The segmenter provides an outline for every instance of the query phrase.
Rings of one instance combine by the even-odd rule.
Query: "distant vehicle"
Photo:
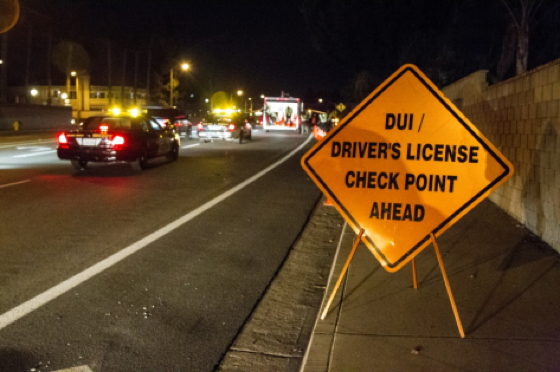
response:
[[[184,136],[187,138],[192,138],[196,137],[197,130],[187,118],[184,112],[180,109],[148,108],[147,111],[147,115],[154,117],[159,124],[163,127],[165,127],[170,124],[175,126],[176,131],[182,136]]]
[[[236,112],[219,111],[208,115],[209,116],[197,125],[198,135],[201,142],[206,142],[215,139],[233,140],[238,139],[240,144],[245,139],[252,140],[252,127],[247,118]]]
[[[303,108],[303,103],[301,103],[299,98],[283,97],[265,97],[262,120],[263,129],[267,131],[272,130],[284,130],[297,131],[301,132],[301,120]]]
[[[129,162],[134,169],[141,170],[147,167],[149,159],[165,155],[171,161],[177,161],[180,143],[179,137],[172,125],[164,129],[155,119],[145,116],[115,115],[102,115],[86,118],[80,129],[68,131],[59,135],[57,153],[60,160],[70,160],[75,170],[84,170],[89,162],[111,163],[118,162]]]

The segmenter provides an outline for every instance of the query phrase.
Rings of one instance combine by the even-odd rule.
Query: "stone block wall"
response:
[[[491,200],[560,252],[560,115],[559,111],[560,93],[560,60],[556,60],[512,79],[489,86],[486,79],[487,71],[479,71],[441,90],[469,119],[510,161],[514,167],[514,176],[489,196]]]

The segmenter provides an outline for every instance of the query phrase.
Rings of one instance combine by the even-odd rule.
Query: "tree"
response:
[[[516,75],[520,75],[526,72],[529,52],[529,36],[530,26],[534,23],[534,18],[543,2],[543,0],[502,0],[503,5],[506,7],[515,31],[516,43],[516,51],[515,55],[516,65]],[[512,41],[507,39],[508,35],[507,34],[505,42]]]
[[[372,86],[376,86],[402,65],[408,62],[417,65],[437,86],[443,86],[477,70],[490,68],[496,59],[499,51],[492,47],[493,35],[501,32],[504,22],[501,3],[485,0],[434,0],[428,1],[406,0],[393,1],[383,0],[303,0],[301,11],[316,50],[338,63],[351,76],[358,77],[358,81],[363,81],[362,71],[369,71]]]

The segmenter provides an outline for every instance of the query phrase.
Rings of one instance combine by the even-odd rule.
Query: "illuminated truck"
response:
[[[303,111],[303,104],[299,98],[285,97],[264,97],[264,103],[262,121],[263,125],[263,129],[267,131],[272,130],[288,130],[301,132],[301,114]]]

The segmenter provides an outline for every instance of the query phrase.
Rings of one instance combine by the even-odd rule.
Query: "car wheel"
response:
[[[71,163],[74,168],[75,169],[79,171],[85,170],[87,166],[88,161],[86,160],[71,160]]]
[[[146,169],[148,165],[148,154],[146,149],[144,147],[141,152],[137,159],[135,161],[131,162],[131,165],[134,170],[138,170],[138,171]]]
[[[175,161],[178,159],[179,153],[179,147],[177,143],[175,142],[172,146],[172,148],[167,156],[167,159],[170,161]]]

